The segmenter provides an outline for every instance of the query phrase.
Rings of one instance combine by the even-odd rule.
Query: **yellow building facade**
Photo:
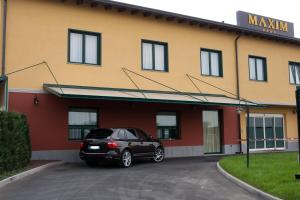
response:
[[[4,109],[5,99],[5,82],[8,86],[8,110],[27,114],[33,133],[32,137],[34,156],[39,157],[47,156],[52,158],[56,156],[57,151],[67,153],[77,149],[77,141],[68,139],[71,124],[68,124],[68,107],[80,107],[81,103],[76,101],[85,101],[85,107],[99,107],[99,122],[107,123],[101,117],[101,105],[105,105],[112,101],[119,105],[126,103],[125,97],[116,96],[117,102],[112,100],[113,94],[95,93],[95,88],[117,89],[154,92],[171,92],[175,96],[147,98],[147,101],[136,99],[132,102],[141,102],[150,107],[160,103],[167,106],[157,110],[176,110],[184,106],[190,106],[199,111],[199,126],[194,130],[204,136],[205,128],[203,110],[222,110],[224,106],[232,110],[220,112],[223,118],[216,129],[220,129],[221,135],[219,141],[215,143],[220,146],[220,153],[235,153],[240,151],[240,139],[246,139],[246,114],[244,108],[240,114],[236,110],[250,103],[250,113],[256,123],[252,125],[252,139],[259,139],[251,145],[253,150],[296,150],[297,142],[285,139],[297,138],[297,125],[295,95],[296,79],[292,84],[290,65],[294,62],[297,69],[300,58],[300,43],[298,39],[245,29],[241,27],[120,3],[107,1],[82,1],[38,0],[7,0],[6,36],[5,47],[5,73],[2,73],[1,102]],[[170,156],[202,155],[206,153],[204,145],[207,138],[199,137],[198,143],[193,143],[193,128],[184,128],[189,121],[194,121],[194,115],[182,117],[186,114],[181,114],[181,133],[181,138],[164,138]],[[59,138],[65,142],[57,142],[49,136],[48,139],[60,145],[41,145],[44,141],[38,137],[42,127],[36,124],[34,120],[48,114],[53,117],[60,112],[52,113],[52,106],[45,98],[55,101],[68,101],[64,107],[60,107],[63,116],[61,128],[53,131],[63,132]],[[73,36],[83,36],[86,44],[90,35],[98,38],[97,62],[92,64],[71,62]],[[153,45],[153,52],[158,54],[160,47],[165,49],[164,60],[165,70],[146,69],[145,52],[149,45]],[[250,80],[259,78],[260,62],[261,58],[264,62],[266,80]],[[158,126],[154,121],[154,126],[147,129],[152,135],[157,136]],[[185,97],[196,94],[190,98],[199,99],[196,103],[177,95],[184,92]],[[256,73],[250,75],[250,62],[254,62]],[[206,54],[210,68],[206,73],[204,67]],[[212,75],[214,64],[219,66],[216,76]],[[282,134],[276,148],[276,131]],[[0,22],[4,21],[3,2],[1,1],[2,12]],[[166,101],[174,101],[169,109]],[[30,66],[31,68],[14,73],[13,72]],[[156,57],[151,54],[154,62],[160,62]],[[50,87],[62,88],[62,93],[56,90]],[[217,99],[207,100],[210,95]],[[213,56],[218,56],[219,60],[213,60]],[[242,100],[238,101],[238,92]],[[183,137],[185,133],[192,136]],[[89,56],[85,53],[86,61]],[[72,92],[66,88],[73,88]],[[106,102],[98,104],[100,100]],[[229,120],[233,116],[233,123]]]

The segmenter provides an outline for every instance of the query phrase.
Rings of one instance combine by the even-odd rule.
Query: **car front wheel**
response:
[[[159,147],[158,146],[155,150],[153,158],[153,161],[157,163],[162,162],[164,158],[164,152],[163,148]]]
[[[120,165],[123,167],[127,168],[131,166],[132,160],[132,155],[130,151],[128,150],[124,150],[122,153],[120,161]]]

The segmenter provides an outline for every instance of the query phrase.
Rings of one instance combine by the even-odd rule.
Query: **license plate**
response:
[[[89,146],[89,149],[94,150],[99,150],[100,148],[100,146]]]

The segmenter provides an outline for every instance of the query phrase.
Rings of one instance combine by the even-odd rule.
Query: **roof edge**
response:
[[[300,38],[277,35],[247,28],[232,24],[224,23],[206,19],[191,16],[172,12],[157,9],[130,4],[116,1],[108,0],[85,0],[77,1],[79,0],[74,0],[78,4],[86,2],[91,4],[91,7],[95,7],[99,5],[103,5],[106,10],[114,8],[118,9],[119,12],[123,12],[129,10],[132,15],[136,14],[140,12],[146,17],[153,15],[157,19],[164,18],[168,21],[178,21],[178,23],[189,23],[190,25],[194,25],[202,27],[207,27],[211,29],[215,29],[224,30],[238,34],[247,35],[270,39],[283,42],[299,45],[300,47]]]

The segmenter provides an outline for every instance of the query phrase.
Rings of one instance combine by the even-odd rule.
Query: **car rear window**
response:
[[[95,130],[91,130],[89,134],[86,137],[86,139],[103,139],[108,137],[111,136],[114,131],[110,129],[97,129]]]

